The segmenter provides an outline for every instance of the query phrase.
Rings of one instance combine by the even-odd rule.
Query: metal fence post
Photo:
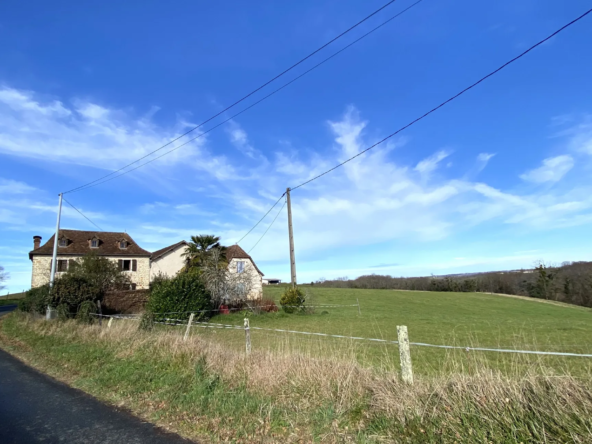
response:
[[[251,350],[251,346],[250,327],[249,318],[244,318],[245,337],[246,339],[246,354],[250,356]]]
[[[400,359],[402,380],[406,383],[413,384],[413,377],[409,343],[408,331],[406,326],[397,326],[398,342],[400,355]]]
[[[193,322],[194,317],[194,313],[191,313],[189,319],[186,330],[184,336],[183,340],[186,341],[188,338],[192,322]]]

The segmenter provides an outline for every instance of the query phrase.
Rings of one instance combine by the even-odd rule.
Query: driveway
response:
[[[72,388],[30,368],[4,351],[0,350],[0,443],[5,444],[53,443],[118,444],[186,444],[191,442],[176,435],[165,432],[129,414],[106,405],[78,390]]]

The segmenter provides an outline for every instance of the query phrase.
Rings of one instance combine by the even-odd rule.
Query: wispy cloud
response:
[[[560,180],[571,170],[574,165],[574,161],[571,155],[561,155],[555,157],[544,159],[540,167],[529,171],[520,176],[523,180],[536,183],[555,182]]]
[[[415,170],[416,171],[423,175],[429,175],[437,169],[439,163],[446,158],[452,153],[446,150],[440,150],[429,157],[421,161],[416,165]]]

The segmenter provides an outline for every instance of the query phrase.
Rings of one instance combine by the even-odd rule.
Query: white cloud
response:
[[[36,188],[29,185],[23,182],[0,178],[0,195],[15,194],[23,194],[30,193],[37,190]]]
[[[489,160],[495,156],[495,154],[487,153],[481,153],[477,156],[477,160],[486,164]]]
[[[535,183],[556,182],[562,179],[565,174],[574,167],[574,159],[569,155],[561,155],[555,157],[544,159],[541,167],[528,171],[520,176],[523,180]]]
[[[439,162],[448,157],[451,153],[445,150],[440,150],[431,156],[421,161],[416,165],[415,170],[416,171],[423,175],[430,175],[438,166]]]
[[[0,152],[16,156],[42,159],[46,161],[57,161],[108,169],[117,167],[143,156],[177,137],[186,130],[191,123],[180,121],[172,127],[161,127],[151,120],[154,108],[146,116],[136,117],[128,112],[108,108],[92,102],[74,99],[71,105],[58,100],[40,100],[35,93],[6,87],[0,87]],[[220,164],[226,163],[224,158],[211,156],[203,149],[205,138],[200,138],[171,153],[159,160],[159,165],[173,164],[182,161],[194,160],[196,165],[201,165],[205,159]],[[182,143],[184,139],[164,149],[167,150]]]

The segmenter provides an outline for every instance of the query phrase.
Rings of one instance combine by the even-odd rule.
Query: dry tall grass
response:
[[[591,379],[554,375],[541,366],[533,367],[527,375],[508,375],[489,369],[477,354],[466,362],[454,361],[453,355],[443,364],[440,376],[416,378],[414,386],[403,384],[397,373],[386,369],[371,369],[360,367],[355,358],[356,352],[353,348],[349,357],[318,359],[318,350],[311,354],[293,352],[288,344],[273,351],[254,351],[250,356],[225,348],[196,332],[183,342],[181,329],[171,328],[147,332],[138,331],[137,323],[132,321],[115,321],[111,329],[94,325],[85,326],[74,323],[45,323],[22,315],[21,326],[40,335],[58,336],[73,342],[115,348],[118,358],[125,359],[147,349],[153,360],[173,358],[192,369],[198,361],[204,365],[208,373],[218,375],[231,390],[245,389],[252,393],[272,397],[278,407],[290,413],[291,427],[309,426],[311,411],[330,405],[341,420],[326,431],[326,438],[341,431],[352,439],[400,442],[592,442],[592,410]]]

